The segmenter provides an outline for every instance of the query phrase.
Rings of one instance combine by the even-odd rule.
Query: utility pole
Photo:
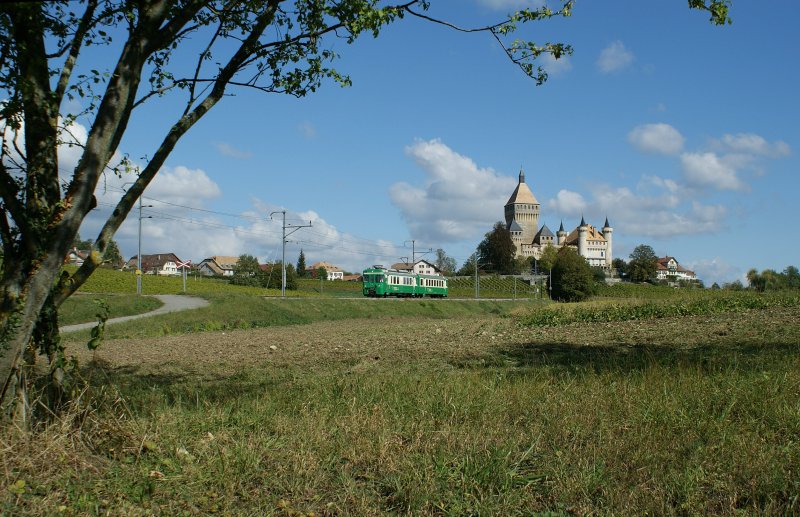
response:
[[[143,207],[142,200],[142,196],[140,196],[138,200],[138,240],[137,263],[137,269],[136,273],[137,281],[137,295],[142,295],[142,256],[141,252],[142,232],[142,218],[152,218],[152,216],[143,217],[142,212]],[[146,207],[152,207],[152,205],[146,205]]]
[[[287,235],[290,235],[301,228],[313,226],[312,225],[310,220],[308,225],[286,225],[286,210],[274,211],[270,213],[270,219],[272,219],[273,214],[282,213],[282,283],[281,296],[285,299],[286,283],[286,270],[285,259],[286,239]],[[287,234],[286,232],[287,228],[292,228],[292,231]]]
[[[413,240],[407,241],[409,240],[403,242],[405,247],[409,241],[410,242],[412,243],[412,253],[411,257],[412,267],[416,262],[416,257],[415,244],[415,240]],[[429,250],[419,253],[422,255],[433,252],[432,248],[429,248]]]
[[[142,211],[143,207],[152,207],[152,205],[142,205],[142,195],[140,194],[138,201],[138,243],[137,256],[136,283],[137,295],[142,295],[142,258],[141,253],[142,231],[142,218],[152,218],[152,216],[143,216]],[[135,182],[127,182],[122,185],[123,190],[128,185],[133,185]]]
[[[478,255],[476,251],[474,255],[475,273],[475,299],[479,298],[479,286],[478,281],[479,283],[478,266]]]

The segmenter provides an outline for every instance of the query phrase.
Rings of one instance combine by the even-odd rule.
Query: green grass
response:
[[[229,334],[207,333],[167,339],[135,339],[116,343],[121,350],[187,346],[185,353],[202,354],[204,344],[229,339],[225,368],[189,359],[166,365],[142,352],[142,359],[128,366],[99,362],[86,369],[93,397],[31,438],[1,435],[0,461],[6,465],[1,511],[11,514],[64,514],[407,515],[794,515],[800,512],[800,313],[797,303],[743,301],[723,296],[704,300],[717,310],[583,322],[555,327],[523,324],[529,316],[523,304],[511,309],[500,303],[406,301],[378,303],[337,300],[268,300],[244,310],[274,312],[276,320],[296,326]],[[279,351],[255,359],[247,345],[274,344]],[[602,310],[614,301],[581,305],[568,310]],[[242,305],[242,299],[221,297],[222,305]],[[326,319],[354,319],[351,325]]]
[[[376,300],[365,299],[349,300],[318,298],[288,299],[255,297],[247,294],[205,294],[210,303],[208,307],[183,312],[171,313],[107,326],[105,332],[106,339],[141,337],[148,337],[196,332],[259,328],[278,326],[301,325],[321,321],[332,321],[352,319],[379,320],[389,318],[402,318],[415,317],[440,319],[505,314],[514,307],[524,307],[532,302],[507,303],[494,301],[451,301],[426,299]],[[89,331],[81,331],[63,335],[66,340],[85,340]]]
[[[96,321],[96,315],[99,309],[98,301],[105,303],[109,309],[109,318],[138,314],[154,310],[162,305],[158,299],[146,296],[124,295],[88,295],[79,293],[69,297],[59,309],[59,325],[68,325]]]
[[[136,275],[132,272],[126,272],[102,268],[98,268],[79,289],[78,293],[107,294],[136,294]],[[232,285],[226,280],[204,277],[199,275],[187,277],[186,294],[202,296],[225,293],[233,293],[255,295],[280,295],[280,290],[271,290],[253,287]],[[178,276],[168,276],[142,275],[142,294],[146,295],[167,294],[183,294],[183,278]],[[69,271],[75,268],[66,267]]]
[[[557,326],[575,323],[600,323],[605,322],[692,316],[719,313],[734,313],[754,309],[765,309],[771,307],[800,307],[800,295],[796,292],[781,292],[762,294],[751,292],[735,292],[687,291],[674,296],[670,299],[610,301],[578,304],[553,304],[532,309],[520,320],[523,325],[532,326],[540,325]]]

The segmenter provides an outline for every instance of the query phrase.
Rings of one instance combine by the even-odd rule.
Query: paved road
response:
[[[106,324],[108,325],[145,317],[149,317],[167,313],[199,308],[207,306],[210,303],[204,299],[190,296],[180,295],[156,295],[155,297],[163,302],[162,306],[152,311],[140,314],[107,319]],[[92,328],[98,323],[93,322],[71,325],[60,327],[59,332],[70,332]]]

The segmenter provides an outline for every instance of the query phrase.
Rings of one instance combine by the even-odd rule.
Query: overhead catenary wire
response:
[[[393,244],[381,244],[377,240],[339,232],[321,231],[309,228],[305,233],[313,237],[318,237],[322,239],[336,239],[335,243],[320,242],[306,238],[302,239],[293,239],[292,242],[310,250],[334,250],[348,255],[375,258],[379,258],[394,254],[402,246]],[[151,206],[146,212],[152,218],[173,221],[200,227],[219,229],[232,229],[236,234],[280,239],[281,230],[270,231],[265,228],[261,230],[248,229],[241,226],[171,214]],[[176,203],[148,196],[140,196],[149,203],[158,203],[171,207],[206,214],[237,219],[254,223],[261,223],[278,224],[265,218],[254,215],[221,211]],[[113,192],[124,193],[125,189],[113,186],[107,186],[104,190]],[[100,201],[97,205],[114,209],[117,204]],[[459,263],[464,262],[470,258],[452,257]],[[361,248],[368,245],[369,249]]]

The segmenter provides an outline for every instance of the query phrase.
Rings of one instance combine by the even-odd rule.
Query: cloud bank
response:
[[[397,182],[389,188],[389,198],[408,225],[410,234],[435,246],[458,241],[480,238],[502,214],[501,210],[516,185],[516,179],[500,175],[491,168],[481,168],[471,159],[454,151],[438,139],[419,141],[405,148],[406,154],[413,159],[426,175],[423,185],[415,186],[405,182]]]

